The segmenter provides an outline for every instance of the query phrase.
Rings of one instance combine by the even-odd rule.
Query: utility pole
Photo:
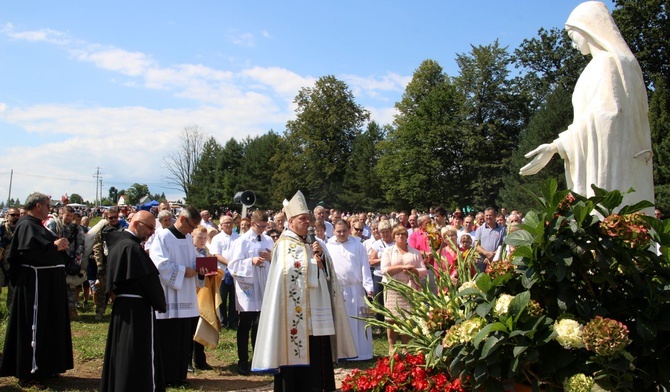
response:
[[[11,207],[10,206],[11,194],[12,183],[13,177],[13,169],[11,169],[10,172],[9,192],[8,193],[7,208]]]
[[[96,194],[95,192],[96,197],[96,201],[95,203],[97,207],[99,207],[101,203],[101,196],[99,199],[98,196],[102,194],[102,191],[101,186],[102,182],[100,169],[98,166],[95,174],[92,176],[96,178]],[[100,185],[100,188],[97,187]]]

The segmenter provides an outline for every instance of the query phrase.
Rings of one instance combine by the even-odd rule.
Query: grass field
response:
[[[48,391],[96,391],[98,387],[103,360],[111,305],[102,321],[96,321],[93,303],[89,300],[79,311],[80,319],[71,322],[75,368],[69,371],[59,378],[47,383]],[[265,375],[240,376],[236,373],[237,355],[234,331],[225,329],[221,331],[218,348],[206,350],[208,361],[215,369],[208,371],[199,371],[189,374],[190,388],[168,389],[170,391],[202,391],[268,390],[273,377]],[[4,345],[8,314],[6,303],[6,289],[3,289],[0,299],[0,342]],[[374,336],[374,356],[384,356],[389,352],[385,336]],[[367,368],[375,364],[376,360],[360,362],[345,362],[338,365],[340,374],[354,368]],[[12,377],[0,378],[0,391],[21,391],[16,379]]]

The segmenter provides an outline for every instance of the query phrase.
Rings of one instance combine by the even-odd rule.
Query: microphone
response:
[[[308,229],[308,234],[307,238],[309,243],[311,244],[315,242],[316,240],[315,238],[314,227],[310,226]]]

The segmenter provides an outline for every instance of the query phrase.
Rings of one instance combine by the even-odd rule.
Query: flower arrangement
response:
[[[439,252],[441,248],[442,244],[442,237],[438,228],[433,222],[428,222],[425,228],[427,236],[429,240],[429,244],[432,252]]]
[[[404,391],[421,391],[440,392],[444,391],[465,392],[460,379],[449,380],[445,373],[425,367],[425,360],[422,354],[414,355],[408,354],[403,356],[396,354],[391,360],[387,357],[379,359],[375,367],[363,371],[356,369],[346,377],[342,384],[342,391],[383,391],[387,392]]]
[[[653,390],[670,388],[670,269],[670,221],[662,222],[639,212],[652,205],[649,201],[619,208],[624,196],[618,191],[609,192],[593,186],[595,196],[588,198],[565,191],[558,191],[554,179],[543,184],[541,196],[537,198],[541,210],[529,212],[518,230],[509,234],[505,243],[514,249],[506,259],[489,265],[486,272],[471,276],[474,252],[466,257],[459,255],[457,280],[436,274],[437,290],[414,290],[390,280],[386,285],[404,296],[413,306],[396,318],[380,305],[370,304],[374,311],[385,315],[391,322],[368,319],[370,324],[392,329],[412,338],[407,345],[398,345],[395,349],[424,355],[426,372],[442,371],[449,379],[459,379],[468,390],[495,391],[512,390],[515,383],[531,384],[535,389],[576,391],[607,390]],[[655,252],[657,244],[662,254]]]

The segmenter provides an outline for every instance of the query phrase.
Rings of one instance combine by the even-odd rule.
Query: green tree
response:
[[[565,91],[572,91],[579,76],[590,59],[584,56],[572,47],[572,43],[565,29],[552,28],[548,31],[542,28],[538,32],[538,36],[533,38],[524,40],[514,52],[512,59],[515,67],[524,73],[519,78],[520,85],[530,99],[530,107],[534,110],[543,106],[545,101],[554,90],[559,88]]]
[[[382,155],[377,166],[377,172],[380,176],[387,201],[396,208],[406,208],[415,207],[425,209],[436,204],[454,205],[465,195],[460,192],[463,180],[463,157],[464,140],[459,132],[459,117],[461,97],[440,65],[435,60],[425,60],[415,72],[412,79],[406,88],[401,101],[395,105],[399,112],[385,140],[380,143]]]
[[[375,170],[380,154],[378,145],[384,136],[384,130],[374,121],[368,124],[366,131],[357,136],[354,142],[351,156],[347,166],[345,177],[343,181],[342,192],[343,197],[341,199],[346,209],[356,211],[367,211],[378,210],[384,204],[384,197],[381,187],[381,181],[380,177]]]
[[[72,203],[79,204],[83,204],[84,202],[82,196],[76,193],[72,193],[69,198],[69,202]]]
[[[221,203],[223,195],[219,179],[222,175],[220,168],[220,161],[223,148],[212,136],[204,143],[203,148],[195,167],[189,186],[189,193],[185,201],[199,209],[207,209],[214,212]]]
[[[289,151],[281,151],[282,157],[279,161],[278,172],[283,174],[276,176],[277,184],[276,193],[290,195],[297,190],[298,185],[310,200],[332,200],[336,206],[342,202],[339,198],[346,168],[347,161],[352,151],[355,138],[360,134],[362,126],[369,118],[369,112],[356,103],[353,95],[346,84],[332,76],[318,78],[313,88],[302,88],[293,102],[297,104],[296,119],[287,121],[285,137]],[[294,179],[301,179],[297,183]]]
[[[113,186],[109,188],[108,194],[108,198],[114,202],[112,203],[118,203],[119,191]]]
[[[217,185],[221,190],[221,200],[219,200],[219,205],[233,209],[240,208],[233,203],[234,194],[243,189],[239,189],[238,174],[244,158],[244,145],[232,138],[224,145],[218,164],[218,169],[221,174],[218,179]]]
[[[666,215],[670,212],[670,92],[664,80],[659,78],[656,82],[655,91],[651,94],[650,107],[650,125],[652,133],[652,147],[654,154],[653,160],[654,168],[655,198],[656,205],[663,210]]]
[[[514,152],[510,161],[509,171],[503,178],[503,186],[500,192],[498,205],[506,207],[510,211],[514,209],[526,212],[533,208],[539,208],[533,196],[541,193],[541,186],[548,178],[555,178],[559,184],[559,189],[565,189],[566,185],[563,165],[563,161],[555,157],[537,174],[530,176],[519,176],[519,169],[530,161],[524,156],[527,152],[531,151],[541,144],[553,141],[561,131],[565,130],[572,121],[573,115],[571,101],[571,93],[558,86],[549,96],[542,107],[533,115],[527,128],[523,130],[520,139],[519,146]]]
[[[251,190],[256,196],[256,202],[255,206],[262,209],[276,208],[283,199],[274,201],[273,194],[275,182],[273,175],[275,171],[272,159],[275,155],[282,152],[278,148],[280,144],[281,136],[271,131],[267,133],[253,138],[249,137],[243,142],[244,148],[244,158],[241,163],[238,174],[238,178],[239,190]]]
[[[509,164],[512,153],[518,145],[518,137],[521,129],[525,127],[530,116],[529,97],[516,80],[509,77],[509,67],[511,58],[506,48],[500,46],[497,40],[493,44],[484,46],[472,46],[472,51],[467,54],[457,54],[456,60],[461,73],[453,80],[459,92],[464,98],[460,113],[461,121],[460,126],[461,136],[465,143],[463,151],[465,156],[461,161],[464,180],[459,184],[467,193],[466,204],[482,208],[495,205],[499,191],[502,187],[502,177],[509,169]]]
[[[140,202],[138,201],[145,196],[150,194],[148,186],[145,184],[141,184],[135,183],[125,191],[126,201],[126,205],[136,205]]]

